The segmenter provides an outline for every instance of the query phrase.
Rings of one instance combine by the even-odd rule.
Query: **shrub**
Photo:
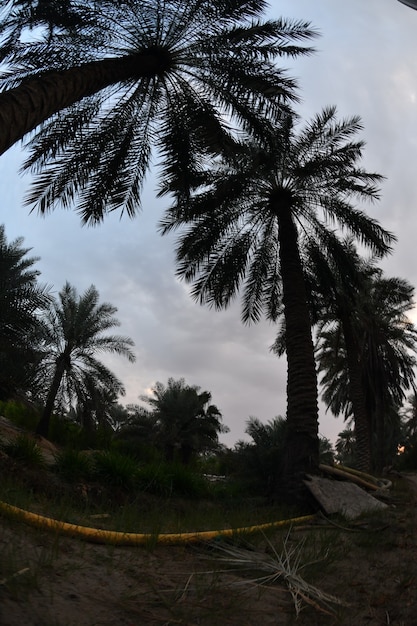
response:
[[[100,481],[114,487],[121,487],[129,489],[133,488],[135,485],[138,468],[137,462],[129,456],[118,453],[120,452],[108,450],[95,453],[93,459],[93,468],[94,476]]]
[[[39,411],[35,408],[25,403],[12,400],[0,401],[0,414],[18,426],[26,429],[30,431],[34,431],[39,419]]]
[[[168,497],[172,495],[190,497],[201,497],[209,494],[209,487],[207,482],[201,475],[197,474],[181,464],[158,463],[145,465],[139,469],[136,477],[138,488],[143,491],[164,497]]]
[[[86,480],[90,478],[93,470],[91,459],[84,453],[72,448],[68,448],[56,454],[55,459],[55,470],[65,479],[70,482],[77,482],[81,480]]]
[[[4,447],[5,452],[11,457],[28,465],[40,468],[44,466],[45,462],[41,449],[34,439],[27,435],[23,434],[18,436],[11,442],[5,444]]]

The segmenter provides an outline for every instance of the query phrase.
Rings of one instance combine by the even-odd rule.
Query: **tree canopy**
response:
[[[2,59],[6,69],[0,82],[0,152],[41,124],[29,142],[30,154],[23,167],[35,173],[35,182],[27,201],[45,213],[61,202],[66,207],[75,204],[84,222],[97,223],[110,211],[117,209],[133,216],[140,205],[141,189],[152,160],[161,164],[161,180],[165,190],[178,195],[188,194],[190,183],[200,170],[201,162],[223,151],[235,150],[237,128],[261,137],[285,105],[296,98],[295,83],[276,63],[276,59],[310,53],[310,48],[297,45],[316,35],[308,23],[281,19],[265,21],[262,16],[266,3],[262,0],[188,0],[131,0],[84,3],[73,0],[70,10],[82,16],[82,23],[73,30],[47,30],[36,38],[21,37],[26,13],[12,2],[3,19]]]
[[[394,237],[375,220],[356,207],[355,201],[377,200],[380,175],[365,170],[359,164],[365,144],[354,136],[362,129],[359,117],[338,121],[335,107],[327,107],[302,128],[298,128],[298,120],[292,113],[282,117],[281,123],[275,128],[266,145],[248,139],[238,154],[207,167],[201,184],[186,202],[175,204],[162,222],[162,232],[166,233],[180,226],[181,230],[177,247],[178,275],[191,283],[193,298],[216,308],[227,307],[243,286],[242,321],[257,321],[263,315],[275,322],[283,315],[285,320],[288,373],[287,382],[288,457],[286,474],[298,487],[300,474],[317,471],[319,450],[316,366],[311,331],[311,311],[305,274],[306,252],[311,241],[337,259],[344,254],[343,245],[334,227],[350,234],[362,244],[374,252],[382,255],[388,252]]]
[[[117,310],[114,306],[108,303],[99,303],[99,293],[93,284],[80,296],[74,287],[67,282],[59,294],[59,300],[53,300],[44,317],[44,342],[47,348],[48,360],[43,362],[43,368],[49,381],[49,386],[42,416],[37,427],[37,433],[44,436],[48,434],[50,419],[58,394],[62,394],[68,409],[69,403],[75,396],[84,407],[88,400],[103,398],[107,393],[124,394],[124,388],[121,382],[96,356],[102,353],[115,353],[126,357],[132,362],[136,359],[131,349],[133,342],[130,338],[117,335],[110,335],[106,332],[120,324],[114,316]]]

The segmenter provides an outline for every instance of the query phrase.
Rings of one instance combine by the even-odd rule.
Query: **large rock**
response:
[[[344,481],[333,480],[316,476],[308,476],[308,480],[304,481],[306,486],[323,509],[325,513],[329,515],[339,513],[348,519],[354,519],[364,513],[373,511],[386,509],[388,505],[378,500],[366,492],[355,484]]]

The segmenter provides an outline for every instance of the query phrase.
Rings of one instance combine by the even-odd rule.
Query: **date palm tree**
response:
[[[35,367],[41,356],[38,348],[41,328],[39,313],[48,304],[48,288],[38,283],[39,271],[34,268],[37,258],[27,256],[31,249],[23,247],[23,238],[18,238],[11,242],[7,241],[4,225],[0,225],[0,399],[4,400],[15,394],[28,392],[35,377]]]
[[[162,165],[162,180],[172,193],[187,194],[191,177],[197,174],[203,161],[222,150],[234,150],[236,127],[261,136],[286,103],[295,99],[295,82],[275,65],[276,58],[310,53],[312,49],[295,45],[315,35],[307,22],[261,19],[266,3],[262,0],[103,0],[98,3],[72,0],[72,12],[83,14],[82,24],[73,31],[46,32],[35,40],[22,37],[22,20],[13,3],[4,20],[2,58],[8,70],[0,82],[0,154],[31,130],[38,129],[29,144],[31,152],[24,166],[39,174],[27,199],[43,213],[61,201],[65,207],[75,202],[84,222],[98,223],[108,211],[119,209],[133,216],[140,205],[141,188],[153,155]]]
[[[317,383],[309,304],[303,265],[306,246],[312,239],[331,253],[340,251],[341,246],[334,230],[336,226],[342,228],[372,250],[381,254],[388,250],[393,237],[375,221],[353,205],[355,200],[372,200],[378,197],[376,185],[382,176],[367,172],[358,166],[364,143],[352,139],[361,128],[358,117],[337,121],[335,107],[327,107],[299,132],[293,115],[284,118],[265,149],[253,143],[233,159],[225,160],[206,171],[205,186],[198,188],[187,203],[174,205],[161,224],[163,234],[181,225],[182,230],[177,248],[178,275],[193,284],[192,293],[194,298],[217,308],[227,307],[243,286],[242,316],[243,322],[256,321],[263,315],[276,322],[283,312],[286,329],[288,435],[283,473],[289,490],[297,492],[302,484],[301,478],[305,473],[317,470],[319,457]]]
[[[11,43],[10,38],[11,32],[13,32],[15,41],[21,32],[26,29],[30,30],[41,27],[46,27],[50,37],[63,31],[74,32],[76,28],[85,27],[88,19],[88,17],[91,24],[91,11],[88,12],[78,3],[73,0],[10,0],[9,7],[3,8],[3,23],[0,27],[0,32],[7,32],[9,36],[3,43],[3,52]],[[6,19],[4,14],[8,9],[8,19]]]
[[[365,261],[357,256],[358,277],[354,285],[332,267],[333,271],[323,283],[322,318],[319,324],[317,354],[324,390],[323,398],[335,415],[344,414],[346,418],[353,417],[355,426],[356,461],[359,468],[381,470],[396,454],[400,429],[399,410],[406,396],[406,390],[415,390],[415,373],[417,345],[417,330],[407,316],[413,305],[413,288],[405,279],[385,277],[381,269],[375,266],[374,260]]]
[[[152,389],[153,395],[140,398],[150,406],[148,423],[153,425],[156,443],[164,449],[165,459],[169,462],[174,461],[178,453],[181,462],[187,465],[195,454],[218,448],[218,434],[227,432],[228,428],[221,423],[222,415],[216,406],[211,404],[211,394],[206,391],[201,391],[199,386],[187,386],[184,379],[175,380],[170,377],[166,386],[158,381]],[[144,424],[146,413],[139,407],[140,424]]]
[[[92,285],[80,297],[74,287],[67,282],[59,294],[59,301],[53,301],[44,317],[45,330],[44,343],[48,358],[44,364],[43,371],[49,371],[49,387],[46,397],[44,409],[36,430],[37,434],[47,437],[52,412],[59,393],[67,403],[76,396],[79,401],[83,402],[91,389],[102,390],[106,388],[120,394],[124,393],[123,385],[111,371],[97,359],[96,354],[104,352],[120,354],[127,357],[130,362],[136,360],[130,348],[134,345],[131,339],[123,336],[104,334],[110,329],[120,324],[114,316],[117,309],[109,303],[99,304],[99,295],[97,289]]]

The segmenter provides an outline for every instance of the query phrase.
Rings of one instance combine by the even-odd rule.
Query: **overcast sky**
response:
[[[20,147],[14,147],[0,158],[0,223],[5,223],[8,241],[22,235],[26,246],[32,248],[32,255],[41,257],[36,267],[41,271],[41,281],[50,284],[56,294],[67,280],[81,292],[94,283],[103,300],[118,307],[119,331],[135,341],[136,364],[131,364],[119,356],[105,361],[124,383],[127,392],[121,403],[134,403],[158,381],[166,383],[169,377],[184,378],[188,384],[197,385],[212,393],[212,400],[219,408],[231,433],[222,436],[222,441],[230,446],[244,435],[246,420],[253,415],[265,422],[277,415],[286,415],[286,360],[272,355],[269,350],[277,330],[267,322],[248,327],[241,324],[239,302],[225,312],[215,312],[193,302],[188,295],[188,287],[175,278],[174,250],[175,236],[160,238],[156,226],[165,204],[155,199],[154,185],[150,179],[145,193],[142,213],[133,221],[112,216],[97,228],[81,227],[78,215],[60,209],[44,218],[30,212],[21,202],[30,180],[17,174],[23,157]],[[299,107],[300,115],[306,120],[327,105],[337,104],[340,117],[360,114],[364,127],[362,136],[367,142],[364,166],[385,176],[379,203],[364,208],[399,238],[394,253],[382,264],[387,275],[403,277],[417,284],[417,85],[417,12],[394,0],[272,0],[268,16],[309,20],[322,36],[315,41],[316,54],[309,58],[281,62],[299,82],[303,101]],[[343,418],[336,419],[321,408],[319,432],[333,440],[343,428]]]

